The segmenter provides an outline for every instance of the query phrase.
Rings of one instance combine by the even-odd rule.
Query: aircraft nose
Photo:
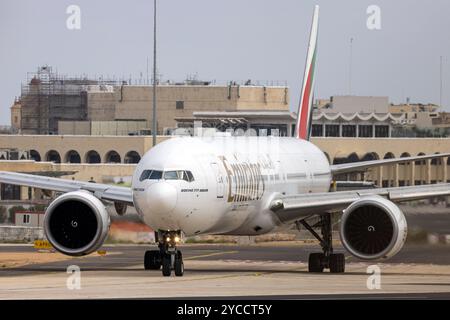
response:
[[[176,188],[166,182],[158,182],[153,184],[148,187],[146,192],[147,196],[147,204],[151,211],[158,214],[165,214],[171,212],[175,208],[177,200],[177,195]]]

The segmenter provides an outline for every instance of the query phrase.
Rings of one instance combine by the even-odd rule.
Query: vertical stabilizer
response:
[[[316,4],[314,11],[311,29],[308,49],[302,88],[297,115],[296,132],[296,138],[309,140],[312,118],[313,91],[314,85],[314,75],[317,50],[318,25],[319,15],[319,6]]]

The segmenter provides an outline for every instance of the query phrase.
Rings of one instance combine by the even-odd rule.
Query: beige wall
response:
[[[409,156],[414,156],[422,154],[446,153],[450,152],[450,139],[446,138],[356,138],[328,138],[312,138],[312,142],[327,154],[331,163],[337,158],[342,158],[347,157],[352,153],[356,153],[361,160],[367,153],[374,153],[378,159],[383,159],[388,153],[392,153],[394,157]],[[418,180],[426,182],[437,181],[445,182],[450,179],[446,172],[448,171],[447,158],[444,157],[437,165],[433,164],[428,160],[423,164],[391,165],[382,167],[381,172],[382,175],[380,180],[380,169],[373,169],[368,172],[365,177],[366,180],[375,181],[381,186],[381,180],[389,180],[392,185],[397,185],[403,181],[407,184],[411,184],[411,180],[417,181]]]
[[[9,148],[23,150],[36,150],[40,155],[42,160],[45,160],[47,153],[51,150],[57,151],[61,157],[63,163],[69,150],[74,150],[78,152],[82,162],[85,162],[86,155],[90,150],[94,150],[98,152],[103,162],[108,152],[114,150],[120,155],[122,162],[128,152],[135,151],[142,157],[145,151],[149,149],[152,143],[152,137],[134,136],[81,136],[59,135],[0,135],[0,148]],[[162,141],[168,137],[157,136],[157,142]]]
[[[15,102],[11,108],[11,126],[15,129],[19,129],[21,126],[21,107],[20,103],[16,102]]]
[[[392,113],[417,112],[434,112],[438,109],[438,105],[429,104],[425,105],[413,104],[400,104],[396,105],[390,105],[389,108],[389,112]]]
[[[58,133],[61,135],[69,135],[67,134],[76,135],[91,135],[91,123],[88,121],[58,121]]]
[[[16,148],[20,150],[28,150],[33,149],[38,151],[43,159],[49,150],[57,150],[64,162],[66,154],[70,149],[78,152],[83,163],[86,154],[90,149],[98,152],[103,162],[108,151],[113,150],[118,152],[123,163],[126,153],[132,150],[137,151],[141,157],[152,145],[152,136],[50,136],[0,135],[0,148]],[[337,158],[345,158],[354,152],[361,160],[367,153],[374,153],[376,158],[383,159],[387,154],[392,153],[394,157],[409,155],[413,156],[421,154],[446,153],[450,151],[450,139],[441,138],[337,138],[327,137],[329,138],[312,138],[312,142],[327,154],[331,163]],[[46,162],[37,163],[32,161],[0,161],[0,170],[28,172],[35,171],[76,171],[75,175],[65,177],[88,181],[92,176],[97,182],[111,181],[112,177],[131,175],[135,165],[106,164],[54,164]],[[373,170],[366,174],[365,179],[380,182],[384,180],[390,180],[394,185],[405,181],[410,184],[409,180],[434,181],[449,181],[447,174],[449,170],[446,157],[440,164],[435,165],[428,161],[421,165],[417,164],[384,166],[381,175],[378,169]],[[170,138],[166,136],[158,136],[158,142]]]
[[[273,87],[233,86],[229,87],[225,86],[192,86],[183,85],[179,86],[158,86],[157,91],[158,132],[162,133],[165,128],[174,128],[176,124],[175,118],[180,117],[192,117],[194,111],[225,111],[248,110],[252,109],[257,110],[280,110],[289,111],[289,93],[287,87]],[[115,97],[116,101],[115,120],[133,120],[146,119],[150,124],[152,120],[152,88],[140,86],[125,86],[115,88]],[[176,109],[176,101],[184,101],[184,109]],[[91,107],[97,108],[95,104]]]
[[[157,89],[157,96],[158,134],[164,134],[164,129],[175,128],[176,124],[175,118],[184,117],[192,117],[193,111],[225,111],[248,110],[289,110],[289,92],[288,87],[275,86],[203,85],[159,85]],[[126,85],[111,87],[111,91],[87,90],[87,114],[84,120],[95,121],[141,120],[146,120],[148,124],[152,124],[152,112],[153,88],[149,86],[141,86]],[[38,109],[37,96],[26,96],[23,101],[28,107],[21,111],[26,117],[24,124],[17,120],[18,127],[22,127],[23,133],[32,134],[39,128],[43,132],[48,132],[48,108]],[[176,109],[176,101],[184,101],[184,109]],[[18,111],[12,108],[11,111],[12,123]],[[67,124],[61,128],[71,132]],[[48,99],[48,96],[44,96],[39,99]],[[48,107],[48,103],[44,101],[43,105]],[[72,119],[81,119],[82,116]]]
[[[333,112],[350,113],[387,113],[388,111],[389,101],[388,97],[362,96],[333,96],[332,99],[333,109],[327,109],[326,112],[333,113]]]
[[[149,128],[146,121],[138,121],[133,121],[58,121],[58,131],[60,135],[92,135],[96,136],[101,135],[110,135],[119,136],[128,135],[131,133],[135,134],[141,130]]]
[[[450,152],[450,138],[339,138],[328,137],[324,138],[312,138],[311,141],[328,154],[332,158],[346,156],[351,153],[356,152],[360,158],[370,152],[374,152],[378,154],[381,159],[389,152],[392,152],[396,157],[400,157],[402,153],[406,152],[412,155],[417,155],[421,153],[429,154],[438,152],[442,153]]]
[[[111,121],[115,119],[115,114],[116,94],[113,92],[88,92],[87,96],[88,114],[88,119],[94,121]]]

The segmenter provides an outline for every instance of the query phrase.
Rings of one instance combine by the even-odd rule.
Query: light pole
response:
[[[442,98],[443,82],[443,76],[442,72],[443,62],[443,58],[444,57],[440,56],[440,92],[439,107],[442,108]]]
[[[156,0],[154,0],[154,30],[153,55],[153,105],[152,124],[152,128],[153,144],[151,145],[155,146],[156,144],[156,133],[157,129],[156,112]]]

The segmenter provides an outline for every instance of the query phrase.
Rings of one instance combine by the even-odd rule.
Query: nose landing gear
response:
[[[181,239],[181,231],[159,231],[155,233],[157,243],[160,250],[154,250],[146,251],[144,259],[144,268],[147,270],[157,270],[162,269],[163,276],[170,276],[173,269],[176,276],[183,276],[184,272],[184,265],[181,251],[176,248]]]

